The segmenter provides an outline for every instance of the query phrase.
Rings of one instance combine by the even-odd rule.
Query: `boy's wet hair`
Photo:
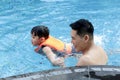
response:
[[[81,19],[77,21],[71,24],[70,23],[70,27],[74,30],[76,30],[78,35],[82,37],[87,34],[89,35],[92,40],[93,38],[93,36],[94,28],[92,24],[92,23],[85,19]]]
[[[41,37],[45,37],[46,40],[49,36],[49,31],[48,27],[42,25],[38,25],[38,26],[33,27],[31,31],[31,34],[35,35],[33,36],[38,36],[40,38]]]

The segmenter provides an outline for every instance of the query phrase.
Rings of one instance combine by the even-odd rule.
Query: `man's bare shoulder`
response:
[[[81,61],[86,63],[86,62],[90,61],[90,58],[92,58],[88,55],[82,55],[80,59]]]
[[[77,65],[78,66],[84,66],[91,65],[92,62],[91,61],[90,57],[87,55],[82,55],[79,59],[79,61]]]

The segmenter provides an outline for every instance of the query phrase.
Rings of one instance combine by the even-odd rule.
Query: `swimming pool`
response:
[[[52,35],[66,42],[70,42],[71,38],[70,37],[70,29],[69,24],[72,22],[81,18],[85,18],[90,20],[93,24],[95,28],[95,40],[96,44],[103,46],[106,51],[108,52],[109,58],[108,65],[111,65],[120,66],[120,61],[119,63],[120,57],[119,58],[120,54],[120,30],[119,32],[120,26],[119,20],[120,18],[120,7],[119,0],[114,0],[114,4],[112,0],[105,1],[103,0],[92,1],[86,0],[34,0],[0,0],[0,60],[0,77],[5,77],[20,74],[39,71],[51,69],[55,68],[59,68],[60,67],[55,67],[51,65],[46,57],[35,53],[34,48],[31,44],[31,38],[30,31],[32,27],[41,24],[48,26],[50,30],[51,35]],[[65,59],[67,67],[68,66],[74,66],[77,62],[76,58],[72,57]]]

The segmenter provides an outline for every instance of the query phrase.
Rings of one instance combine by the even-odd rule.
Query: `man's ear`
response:
[[[85,35],[84,37],[84,41],[87,42],[89,41],[89,35]]]

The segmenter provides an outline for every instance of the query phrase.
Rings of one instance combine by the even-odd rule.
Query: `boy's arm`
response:
[[[55,65],[60,65],[64,63],[64,60],[62,60],[59,58],[58,60],[56,54],[54,53],[50,47],[44,46],[46,47],[43,47],[42,51],[43,49],[43,51],[51,62]]]
[[[43,47],[42,51],[43,49],[43,51],[51,62],[53,62],[55,57],[56,57],[56,56],[51,49],[52,48],[50,48],[46,46],[47,47]]]

